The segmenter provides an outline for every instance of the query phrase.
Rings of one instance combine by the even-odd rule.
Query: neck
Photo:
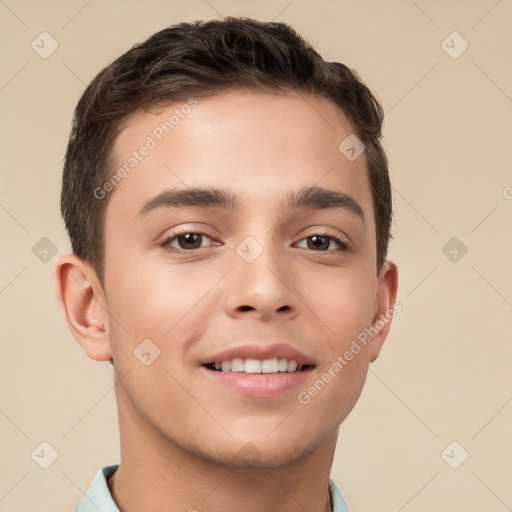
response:
[[[309,455],[302,459],[277,468],[253,468],[244,470],[222,467],[181,447],[171,441],[142,420],[130,406],[122,405],[118,399],[121,446],[121,462],[119,468],[108,480],[108,485],[113,498],[121,512],[132,512],[140,510],[151,512],[165,510],[169,512],[196,511],[222,512],[226,510],[242,510],[249,512],[304,510],[311,512],[325,512],[331,510],[328,482],[337,438],[337,430]]]

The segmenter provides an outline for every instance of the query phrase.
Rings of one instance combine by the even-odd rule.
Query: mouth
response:
[[[214,385],[237,395],[242,395],[257,398],[273,398],[287,395],[303,385],[317,365],[315,361],[303,353],[288,345],[280,344],[269,345],[255,344],[248,344],[231,348],[211,356],[207,359],[202,361],[200,366],[205,375]]]
[[[293,373],[306,371],[315,367],[311,364],[302,364],[293,359],[280,358],[260,359],[249,358],[245,359],[239,357],[233,359],[213,362],[202,365],[211,370],[218,372],[230,372],[252,374],[266,374]]]

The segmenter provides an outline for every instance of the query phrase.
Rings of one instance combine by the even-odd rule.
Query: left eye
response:
[[[213,241],[209,236],[202,233],[190,232],[185,233],[177,234],[171,237],[164,241],[163,245],[169,249],[186,250],[190,250],[197,249],[206,245],[213,245],[211,244],[203,244],[204,241],[208,240]],[[179,245],[176,247],[175,242]]]
[[[322,251],[327,251],[331,249],[335,249],[337,245],[340,249],[344,251],[348,249],[347,245],[343,241],[338,238],[330,236],[322,235],[313,235],[302,239],[300,243],[306,242],[306,248],[311,250]]]

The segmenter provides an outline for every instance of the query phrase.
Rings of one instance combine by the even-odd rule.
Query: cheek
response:
[[[162,264],[156,265],[142,260],[134,261],[135,258],[125,258],[122,264],[111,270],[108,290],[109,308],[135,337],[148,337],[152,335],[159,339],[164,338],[190,314],[205,292],[215,282],[212,275],[207,276],[197,272],[191,272],[182,266],[174,266]]]
[[[129,265],[123,262],[123,267],[117,267],[110,275],[108,300],[112,318],[110,332],[115,362],[117,357],[117,367],[125,372],[130,369],[139,369],[141,363],[137,358],[138,353],[154,352],[159,355],[151,365],[155,368],[168,369],[172,374],[183,375],[188,371],[190,362],[186,360],[187,348],[203,336],[207,330],[209,315],[204,313],[216,307],[214,294],[207,293],[218,280],[217,273],[196,271],[192,273],[181,266]]]
[[[326,414],[332,424],[339,424],[350,412],[361,393],[367,374],[369,363],[369,348],[364,338],[365,330],[371,324],[375,302],[375,293],[376,279],[367,270],[356,272],[353,267],[339,270],[337,275],[316,276],[315,286],[310,286],[309,294],[305,295],[307,304],[321,322],[315,322],[323,333],[321,341],[324,350],[321,365],[314,380],[310,381],[307,387],[301,390],[302,394],[297,397],[299,403],[314,417],[322,417],[326,421]]]
[[[375,280],[367,273],[368,278],[362,273],[355,272],[351,267],[340,271],[339,275],[335,276],[330,275],[322,278],[318,275],[313,286],[309,286],[309,291],[304,296],[308,305],[324,326],[329,340],[328,344],[333,356],[344,352],[355,338],[370,325],[374,314],[375,304]]]

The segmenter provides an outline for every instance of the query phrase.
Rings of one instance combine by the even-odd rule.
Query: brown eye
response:
[[[299,244],[305,242],[306,240],[306,244],[305,248],[312,250],[316,252],[325,252],[335,250],[345,251],[348,250],[348,245],[344,241],[337,237],[318,234],[316,234],[305,238],[299,242]],[[297,245],[300,247],[304,247],[304,245]]]
[[[179,248],[187,250],[188,249],[195,249],[201,247],[201,244],[203,235],[196,233],[185,233],[176,237],[177,242],[180,247]]]
[[[182,232],[174,235],[166,239],[161,245],[170,251],[190,251],[212,245],[218,245],[207,235],[203,233],[193,232]]]
[[[329,248],[330,243],[331,239],[328,237],[315,235],[307,238],[308,242],[307,243],[308,248],[311,249],[328,250]]]

